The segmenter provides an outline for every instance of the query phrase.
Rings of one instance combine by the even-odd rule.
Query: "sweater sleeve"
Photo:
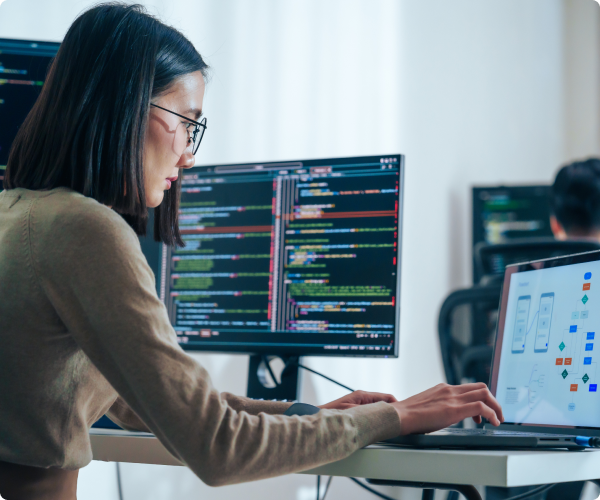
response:
[[[128,406],[174,455],[188,466],[201,480],[210,485],[231,484],[301,471],[344,458],[360,448],[377,441],[400,434],[400,423],[395,409],[384,402],[356,407],[345,411],[323,410],[312,416],[281,416],[289,404],[269,406],[216,391],[206,370],[179,347],[165,307],[156,294],[153,275],[142,252],[136,235],[119,215],[87,198],[84,207],[80,201],[77,211],[68,206],[49,221],[45,215],[43,225],[36,222],[43,217],[36,204],[31,209],[29,234],[33,262],[39,283],[71,335]]]
[[[256,415],[263,413],[274,415],[279,415],[284,413],[293,403],[274,401],[255,400],[245,397],[238,396],[228,393],[221,393],[221,395],[230,407],[237,412],[245,411],[251,415]],[[124,429],[134,431],[151,432],[146,425],[128,405],[121,397],[118,397],[106,414],[112,421]]]
[[[108,418],[124,429],[132,431],[136,431],[151,432],[145,424],[120,396],[117,399],[110,408],[107,413]]]
[[[234,395],[230,393],[221,393],[221,396],[226,400],[228,405],[233,409],[238,412],[244,411],[251,415],[257,415],[260,413],[264,413],[274,415],[282,415],[293,403],[289,402],[254,400],[250,398]]]

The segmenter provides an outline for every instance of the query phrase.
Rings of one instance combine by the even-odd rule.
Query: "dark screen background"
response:
[[[58,50],[59,44],[41,43],[43,42],[13,41],[0,39],[0,167],[6,166],[11,145],[17,132],[39,95],[54,53]]]

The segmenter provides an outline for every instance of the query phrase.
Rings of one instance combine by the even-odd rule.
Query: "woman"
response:
[[[358,392],[328,404],[313,416],[286,416],[290,403],[255,401],[216,391],[204,369],[180,349],[165,309],[155,293],[154,277],[143,256],[136,234],[146,233],[147,207],[156,207],[155,238],[167,244],[182,244],[177,222],[180,170],[194,165],[194,156],[205,126],[201,121],[206,65],[188,39],[145,13],[141,7],[107,3],[85,12],[72,24],[53,63],[41,95],[20,130],[12,148],[0,200],[0,482],[0,495],[10,499],[75,499],[77,471],[92,459],[88,429],[104,413],[124,428],[148,430],[208,485],[222,485],[295,472],[344,458],[365,445],[401,434],[435,430],[468,417],[485,418],[499,425],[502,411],[483,383],[456,387],[441,385],[401,402],[388,395]]]

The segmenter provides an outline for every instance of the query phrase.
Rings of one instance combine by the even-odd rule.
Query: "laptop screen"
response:
[[[600,428],[600,376],[598,365],[600,358],[600,347],[597,343],[600,327],[600,251],[512,266],[506,270],[492,373],[491,389],[502,407],[506,422],[514,424]]]

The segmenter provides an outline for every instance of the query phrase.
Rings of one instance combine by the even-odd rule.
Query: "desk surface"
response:
[[[373,445],[358,451],[346,459],[305,472],[311,474],[408,481],[423,481],[439,483],[466,484],[507,487],[596,479],[600,478],[600,450],[570,451],[490,451],[427,450],[406,449],[381,445]],[[183,465],[171,455],[153,435],[123,431],[92,429],[90,433],[94,460],[165,465]]]

